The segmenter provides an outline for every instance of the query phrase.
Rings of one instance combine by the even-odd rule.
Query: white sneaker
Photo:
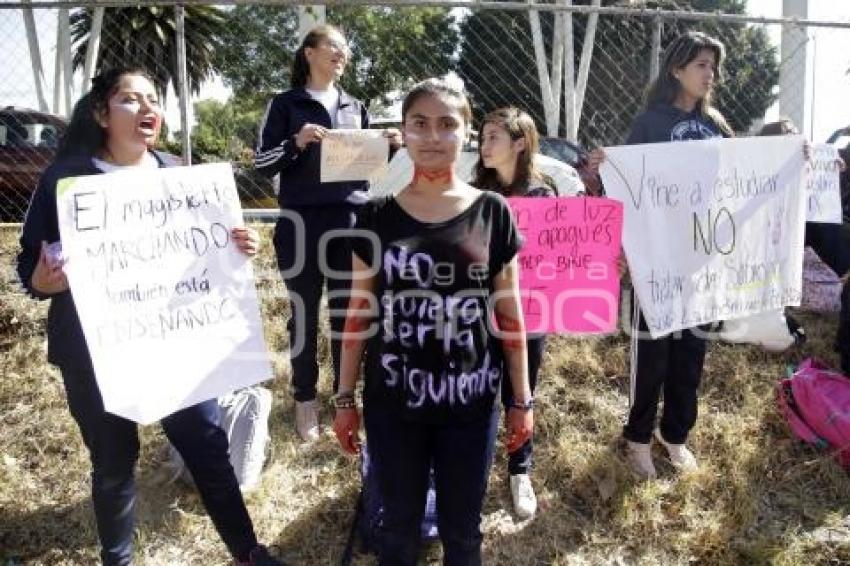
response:
[[[698,469],[698,464],[695,457],[685,444],[674,444],[666,442],[657,427],[654,431],[655,437],[666,449],[672,464],[678,471],[692,471]]]
[[[318,420],[318,403],[315,399],[308,401],[295,403],[295,419],[296,431],[304,442],[311,442],[317,440],[320,435]]]
[[[657,478],[657,473],[651,455],[650,444],[634,442],[626,440],[626,458],[629,465],[633,472],[643,480],[653,480]]]
[[[510,481],[511,493],[515,512],[520,518],[526,519],[531,517],[536,513],[537,501],[530,478],[528,474],[517,474],[510,476]]]

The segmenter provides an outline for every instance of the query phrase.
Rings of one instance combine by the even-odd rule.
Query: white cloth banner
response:
[[[414,174],[414,165],[406,148],[400,148],[390,161],[384,173],[370,180],[369,193],[370,197],[376,198],[398,194],[402,190],[411,182]],[[565,162],[542,154],[536,154],[534,158],[535,164],[540,171],[554,182],[559,196],[564,197],[576,196],[586,189],[577,171],[571,166]],[[469,183],[473,183],[475,175],[474,170],[479,158],[477,151],[461,151],[453,169],[458,178]]]
[[[649,144],[606,148],[606,160],[600,169],[607,195],[624,202],[623,244],[640,305],[653,337],[719,320],[734,319],[788,305],[798,305],[801,299],[803,242],[806,211],[803,141],[801,135]]]
[[[389,153],[389,141],[382,130],[353,130],[340,129],[328,131],[321,142],[320,182],[324,183],[329,182],[370,180],[385,172],[387,166]]]
[[[242,225],[241,209],[229,163],[138,171],[124,171],[61,180],[57,192],[57,211],[66,271],[106,410],[140,423],[151,423],[178,410],[273,377],[262,329],[251,261],[238,250],[230,235],[231,228]]]
[[[811,149],[811,169],[807,183],[808,207],[807,220],[813,222],[842,224],[843,218],[840,190],[839,154],[837,147],[827,144],[812,144]]]

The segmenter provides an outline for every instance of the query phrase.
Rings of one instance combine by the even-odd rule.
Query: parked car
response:
[[[587,151],[580,146],[563,138],[549,137],[540,137],[540,153],[544,155],[563,162],[578,170],[587,158]]]
[[[19,222],[23,220],[31,196],[43,171],[54,158],[59,140],[66,130],[67,124],[64,118],[50,114],[28,109],[5,107],[0,112],[0,221],[9,222]]]

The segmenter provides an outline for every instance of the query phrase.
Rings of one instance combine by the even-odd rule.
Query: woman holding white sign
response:
[[[626,446],[627,460],[635,473],[646,480],[658,476],[649,450],[653,436],[664,446],[674,467],[680,470],[694,470],[698,461],[686,445],[687,438],[697,419],[697,392],[701,379],[706,351],[705,335],[701,328],[693,328],[655,339],[651,338],[643,315],[636,307],[633,322],[630,405],[628,420],[623,430]],[[719,41],[701,32],[687,32],[674,39],[665,49],[659,75],[648,87],[645,110],[635,118],[626,144],[684,141],[733,136],[733,131],[719,111],[711,105],[712,90],[719,77],[724,55],[724,47]],[[656,429],[656,413],[662,390],[664,394],[664,403],[660,422]],[[590,158],[595,168],[604,157],[602,150],[595,150]]]
[[[92,497],[103,564],[123,565],[132,563],[135,496],[134,470],[140,449],[136,423],[105,411],[79,317],[64,274],[60,248],[56,198],[57,186],[64,178],[100,174],[121,169],[146,170],[178,165],[170,156],[151,150],[161,129],[162,113],[155,87],[144,71],[136,69],[113,69],[94,77],[91,91],[77,103],[54,163],[45,171],[34,194],[23,227],[17,270],[22,284],[33,297],[51,300],[48,316],[48,361],[60,368],[70,411],[80,430],[92,463]],[[258,542],[228,456],[228,440],[219,425],[218,404],[211,400],[181,410],[160,420],[165,434],[180,453],[192,475],[204,505],[217,530],[237,564],[256,565],[279,565]],[[257,252],[258,236],[254,230],[237,228],[230,233],[240,250],[249,256]]]
[[[514,107],[505,107],[486,114],[479,130],[479,159],[475,168],[475,179],[472,184],[478,189],[494,191],[507,197],[551,197],[558,195],[553,181],[542,173],[534,164],[534,156],[539,150],[539,136],[534,121],[526,112]],[[535,514],[537,502],[529,474],[532,466],[533,444],[530,437],[520,448],[508,454],[508,467],[512,500],[516,514],[524,519]],[[529,333],[527,337],[528,365],[529,380],[532,394],[535,390],[545,344],[545,333]],[[502,402],[507,411],[513,403],[512,385],[506,379],[502,385]]]
[[[331,349],[335,390],[339,375],[340,341],[350,281],[349,277],[351,254],[344,235],[333,232],[352,228],[358,211],[367,200],[368,183],[364,180],[352,181],[321,182],[321,141],[334,129],[369,129],[369,116],[365,106],[336,85],[352,55],[343,33],[337,27],[321,24],[308,32],[294,56],[291,77],[291,89],[276,96],[269,104],[262,124],[255,162],[256,169],[270,178],[279,175],[278,201],[283,213],[275,228],[274,241],[278,265],[287,288],[291,313],[288,325],[296,430],[303,440],[310,441],[319,437],[317,389],[319,371],[317,346],[320,304],[323,288],[327,284],[331,332]],[[400,147],[400,133],[396,130],[386,130],[392,147]]]

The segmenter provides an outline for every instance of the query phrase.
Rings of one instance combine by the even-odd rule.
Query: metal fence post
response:
[[[86,52],[81,90],[81,95],[89,92],[91,79],[96,72],[104,17],[106,8],[98,7],[93,9],[91,28]]]
[[[654,81],[657,77],[659,73],[659,69],[661,50],[661,39],[663,26],[663,22],[659,15],[653,18],[652,31],[652,37],[650,57],[650,81]]]
[[[42,65],[41,51],[34,17],[32,8],[24,8],[22,11],[26,32],[36,94],[38,102],[39,110],[43,112],[48,112],[49,108],[45,94],[46,90],[44,73]],[[30,0],[26,0],[25,4],[29,4]]]
[[[779,114],[790,118],[800,131],[807,131],[806,114],[806,88],[808,76],[808,28],[796,23],[782,25],[781,40],[781,62],[779,85]],[[808,14],[808,0],[783,0],[783,16],[790,18],[806,18]]]
[[[185,28],[185,8],[183,4],[176,4],[175,9],[175,25],[177,56],[177,81],[175,85],[179,99],[181,127],[182,156],[185,165],[192,165],[191,148],[191,138],[189,114],[189,102],[190,94],[188,80],[186,51]]]
[[[70,31],[70,7],[59,7],[58,16],[57,29],[58,37],[56,57],[56,64],[61,68],[61,83],[57,82],[53,87],[62,91],[61,99],[64,101],[64,115],[70,118],[74,102],[73,82],[72,45]],[[58,105],[57,114],[63,109]]]

